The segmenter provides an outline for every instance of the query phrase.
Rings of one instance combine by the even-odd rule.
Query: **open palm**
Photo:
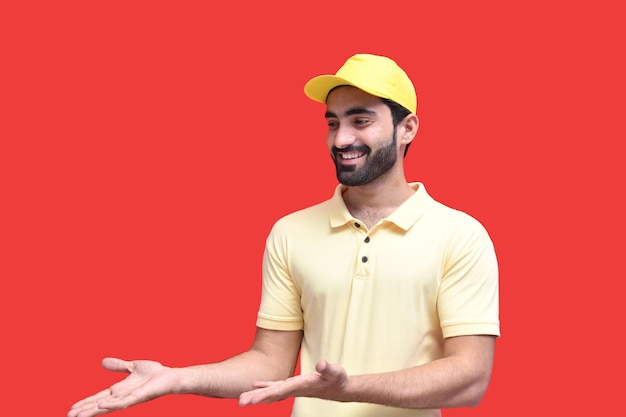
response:
[[[98,393],[82,400],[73,405],[67,417],[91,417],[126,408],[171,393],[177,382],[177,375],[172,369],[154,361],[143,360],[127,361],[115,358],[105,358],[102,362],[102,366],[106,369],[117,372],[125,372],[129,374],[125,379]]]
[[[258,381],[253,384],[254,389],[240,394],[239,404],[242,406],[261,403],[266,403],[284,400],[289,397],[315,397],[325,399],[333,399],[336,394],[341,390],[347,379],[347,375],[345,369],[339,365],[330,363],[324,360],[317,362],[315,372],[291,377],[285,380],[277,381]]]

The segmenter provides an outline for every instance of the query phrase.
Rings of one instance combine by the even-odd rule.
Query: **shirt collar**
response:
[[[414,194],[396,209],[393,213],[383,220],[383,222],[389,222],[394,224],[404,230],[408,230],[412,225],[416,223],[426,210],[429,205],[434,201],[427,192],[423,183],[419,182],[413,182],[409,185],[417,191]],[[349,212],[342,197],[343,192],[348,188],[344,185],[338,184],[330,201],[329,219],[331,227],[339,227],[356,220]]]

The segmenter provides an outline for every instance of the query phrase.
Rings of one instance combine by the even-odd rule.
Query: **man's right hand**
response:
[[[115,358],[104,358],[101,365],[106,369],[117,372],[125,372],[129,374],[125,379],[98,393],[75,403],[68,412],[67,417],[91,417],[126,408],[173,392],[178,382],[178,376],[173,369],[154,361],[143,360],[127,361]]]

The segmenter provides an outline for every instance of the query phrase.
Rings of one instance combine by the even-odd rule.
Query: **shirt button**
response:
[[[369,259],[365,256],[364,255],[361,259],[363,263],[366,263],[368,260]]]
[[[360,224],[359,223],[355,223],[355,227],[360,228]]]
[[[369,243],[370,239],[369,236],[365,238],[364,241],[365,243]]]

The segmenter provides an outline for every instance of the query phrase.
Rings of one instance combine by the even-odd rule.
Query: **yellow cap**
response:
[[[330,90],[338,86],[345,85],[353,86],[375,96],[391,100],[403,106],[415,114],[417,106],[417,98],[413,84],[405,72],[392,59],[382,56],[367,54],[356,54],[348,59],[335,75],[321,75],[313,78],[306,83],[304,87],[305,94],[314,101],[325,103]]]

